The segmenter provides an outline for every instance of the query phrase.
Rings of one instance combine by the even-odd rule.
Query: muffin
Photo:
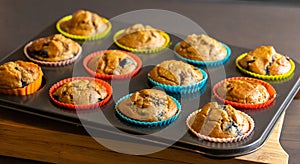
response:
[[[269,84],[263,81],[255,79],[242,77],[237,77],[235,78],[230,78],[222,81],[215,85],[214,89],[214,93],[216,97],[220,99],[225,101],[225,103],[230,104],[234,106],[246,108],[250,108],[261,107],[265,106],[269,104],[274,100],[276,96],[276,92],[274,88]]]
[[[164,48],[168,45],[169,41],[169,37],[167,34],[160,30],[151,27],[151,26],[147,25],[145,26],[141,24],[136,24],[124,30],[122,30],[116,33],[114,39],[116,44],[120,47],[130,51],[141,52],[155,52],[160,50]]]
[[[238,60],[238,63],[242,68],[254,73],[262,75],[280,75],[288,73],[291,70],[292,66],[289,60],[291,60],[289,58],[276,52],[273,46],[260,46],[254,50],[247,53],[242,59]]]
[[[135,55],[131,53],[119,50],[103,50],[105,51],[100,51],[93,53],[89,55],[85,58],[83,63],[86,70],[92,75],[98,78],[124,78],[129,77],[134,75],[140,70],[141,66],[141,60]]]
[[[111,95],[112,89],[109,84],[101,80],[97,79],[81,77],[77,77],[79,78],[71,78],[63,80],[55,84],[51,87],[49,91],[50,97],[57,105],[68,108],[77,109],[81,109],[92,108],[97,107],[103,105],[110,99]]]
[[[28,95],[33,93],[37,91],[40,87],[42,83],[42,79],[43,73],[41,68],[36,64],[35,63],[18,60],[19,61],[3,63],[0,67],[0,93],[12,95]]]
[[[181,92],[181,90],[186,93],[196,91],[200,89],[205,83],[207,78],[207,74],[202,70],[195,67],[187,63],[181,61],[173,60],[166,60],[159,64],[154,67],[148,75],[150,82],[154,82],[154,85],[157,85],[168,91],[173,92]],[[179,87],[179,90],[173,90],[171,89],[175,87]]]
[[[224,62],[229,58],[230,54],[230,49],[226,45],[221,43],[213,38],[203,34],[199,35],[193,34],[192,35],[188,35],[185,40],[179,43],[175,46],[175,50],[178,55],[182,58],[194,64],[205,64],[205,62],[208,62],[208,64],[213,64],[210,62],[217,62],[215,61]]]
[[[77,43],[71,39],[67,38],[60,34],[55,34],[50,36],[42,38],[37,39],[32,42],[31,42],[25,46],[24,51],[25,55],[31,60],[38,63],[38,64],[51,65],[55,66],[58,65],[64,65],[69,64],[73,62],[78,58],[81,53],[81,46]]]
[[[61,19],[57,24],[57,28],[59,32],[68,37],[75,39],[86,39],[90,37],[101,38],[105,36],[111,29],[111,24],[109,21],[95,13],[85,10],[78,10],[71,15],[73,16],[68,16]]]
[[[152,89],[144,89],[131,94],[126,96],[120,99],[116,105],[116,109],[119,114],[128,121],[133,120],[137,123],[141,122],[150,123],[147,125],[157,125],[158,122],[160,125],[169,123],[175,119],[174,117],[179,114],[180,110],[180,106],[178,102],[173,98],[169,96],[164,92],[160,90]]]
[[[190,130],[199,137],[212,141],[223,142],[229,142],[238,141],[246,137],[253,131],[254,127],[254,122],[252,118],[246,114],[242,112],[237,110],[230,105],[220,105],[216,102],[209,102],[200,109],[189,116],[187,120],[187,124]]]

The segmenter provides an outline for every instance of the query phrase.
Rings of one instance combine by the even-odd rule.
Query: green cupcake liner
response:
[[[102,17],[102,19],[107,26],[107,29],[101,33],[94,35],[90,36],[74,35],[66,32],[62,30],[60,26],[61,22],[67,21],[71,19],[72,17],[72,15],[68,15],[60,19],[56,24],[56,29],[62,34],[67,37],[72,39],[81,41],[82,42],[86,40],[96,40],[101,39],[107,36],[110,32],[112,28],[111,22],[105,18]]]
[[[291,67],[290,71],[284,74],[280,75],[263,75],[252,72],[245,69],[240,66],[238,62],[240,62],[238,61],[242,59],[248,54],[246,53],[245,53],[241,55],[236,58],[236,65],[239,70],[243,73],[260,79],[267,80],[281,80],[286,79],[292,75],[295,69],[295,64],[292,59],[289,59],[290,65],[291,63]]]
[[[128,51],[139,53],[155,53],[161,51],[169,46],[170,40],[170,38],[168,34],[162,31],[160,31],[161,35],[163,35],[163,36],[166,40],[165,44],[161,47],[157,48],[141,49],[131,48],[123,45],[118,42],[118,37],[126,30],[122,29],[124,30],[121,30],[115,33],[114,38],[113,36],[114,42],[118,47],[119,47]]]

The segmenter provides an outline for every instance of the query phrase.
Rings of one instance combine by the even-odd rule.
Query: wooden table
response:
[[[279,143],[280,134],[284,117],[281,117],[270,137],[264,146],[259,150],[251,154],[230,159],[226,159],[218,160],[205,157],[197,153],[172,148],[168,148],[162,151],[153,154],[138,156],[122,154],[112,151],[102,146],[91,137],[85,134],[77,134],[70,132],[53,130],[46,127],[27,124],[21,122],[0,118],[0,155],[15,157],[24,159],[28,159],[46,162],[57,163],[118,163],[122,160],[122,163],[200,163],[204,162],[208,163],[238,163],[242,162],[249,163],[288,163],[288,154],[284,151]],[[126,146],[126,142],[116,142],[122,146]],[[112,142],[112,141],[106,138],[106,142]],[[71,127],[76,132],[76,127]],[[52,121],[54,120],[43,119],[48,121]],[[37,122],[30,122],[33,124]]]

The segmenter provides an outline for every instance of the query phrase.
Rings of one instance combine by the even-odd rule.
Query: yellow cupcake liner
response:
[[[169,46],[170,40],[170,38],[168,34],[162,31],[160,31],[160,33],[166,40],[165,44],[161,47],[156,48],[142,49],[138,49],[125,46],[121,44],[117,41],[119,36],[126,30],[122,29],[115,33],[114,38],[113,36],[114,42],[118,47],[119,47],[128,51],[139,53],[155,53],[161,51]]]
[[[106,23],[107,27],[106,30],[101,33],[94,35],[90,36],[74,35],[66,32],[61,29],[60,25],[62,22],[70,20],[72,17],[72,15],[68,15],[60,19],[56,24],[56,28],[60,33],[69,38],[76,40],[82,40],[80,41],[87,40],[96,40],[101,39],[107,36],[110,32],[112,28],[112,25],[110,21],[105,18],[102,17],[103,22]]]
[[[290,77],[293,73],[295,69],[295,64],[292,59],[289,59],[290,65],[291,63],[291,67],[290,71],[284,74],[278,75],[263,75],[252,72],[245,69],[240,66],[238,62],[242,59],[248,54],[246,53],[243,54],[236,58],[236,65],[239,70],[243,73],[260,79],[267,80],[282,80],[287,78]]]

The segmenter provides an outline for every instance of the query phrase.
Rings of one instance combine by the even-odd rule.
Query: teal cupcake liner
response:
[[[207,73],[204,70],[200,69],[199,69],[203,75],[203,79],[199,82],[195,84],[184,86],[173,86],[160,83],[155,81],[149,77],[148,78],[149,81],[155,86],[157,86],[165,90],[166,92],[173,93],[187,94],[196,92],[200,90],[204,85],[205,87],[208,77]]]
[[[139,126],[157,127],[164,126],[168,125],[175,121],[178,117],[181,111],[181,106],[179,102],[174,98],[173,97],[168,95],[171,99],[175,102],[178,109],[177,113],[172,117],[168,119],[155,122],[145,122],[132,119],[122,114],[117,108],[120,103],[121,102],[126,99],[133,95],[133,93],[131,93],[119,99],[115,105],[116,113],[117,116],[123,120],[129,123]]]
[[[181,42],[177,43],[174,47],[174,51],[177,57],[184,61],[189,63],[195,66],[200,67],[206,66],[207,67],[214,67],[219,66],[224,64],[230,59],[231,51],[231,50],[228,45],[227,45],[223,43],[221,43],[226,49],[227,50],[227,54],[224,59],[219,60],[215,61],[199,61],[190,59],[183,57],[179,54],[176,51],[176,49],[180,43]]]

